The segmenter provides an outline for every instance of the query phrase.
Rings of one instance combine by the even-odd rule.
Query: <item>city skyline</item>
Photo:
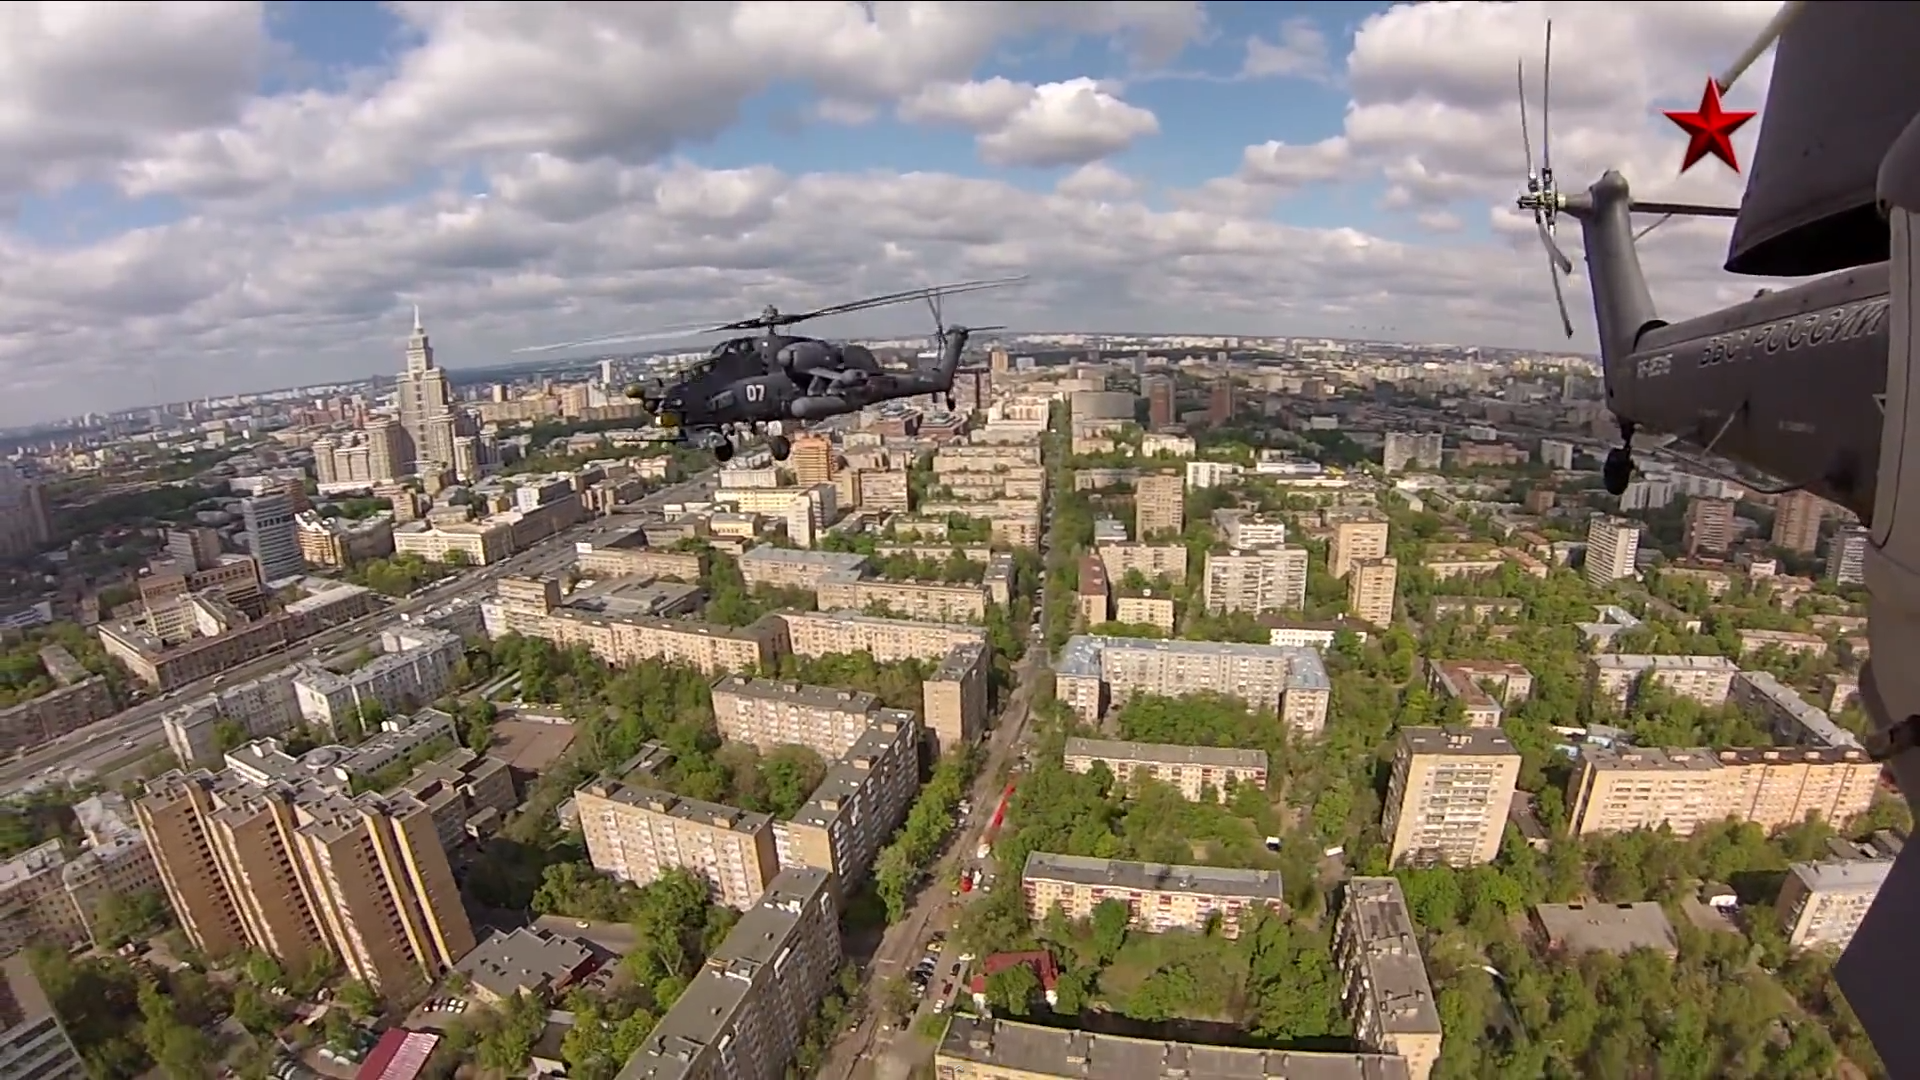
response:
[[[1511,58],[1537,54],[1541,5],[1250,8],[1173,3],[1037,8],[875,5],[664,5],[596,12],[557,6],[529,24],[510,6],[153,5],[124,20],[75,5],[57,35],[33,15],[12,42],[27,120],[0,133],[20,167],[0,174],[0,194],[16,211],[0,235],[0,362],[17,392],[0,409],[0,424],[121,408],[171,387],[195,397],[290,383],[310,372],[345,381],[387,370],[412,305],[425,306],[455,367],[492,364],[520,345],[639,325],[742,316],[768,300],[788,307],[829,302],[918,281],[1023,270],[1029,288],[965,308],[1020,327],[1177,325],[1182,331],[1471,341],[1491,346],[1591,349],[1581,287],[1570,290],[1579,337],[1561,346],[1529,225],[1507,208],[1522,176]],[[1565,11],[1553,134],[1568,185],[1621,165],[1648,195],[1732,203],[1739,178],[1704,169],[1672,183],[1678,150],[1657,108],[1683,100],[1767,18],[1771,3],[1686,12],[1654,5]],[[1663,309],[1679,317],[1712,308],[1761,284],[1718,274],[1725,224],[1670,222],[1644,254]],[[915,312],[822,327],[829,334],[922,332]],[[1770,66],[1764,59],[1728,106],[1756,107]],[[139,40],[140,64],[115,63]]]

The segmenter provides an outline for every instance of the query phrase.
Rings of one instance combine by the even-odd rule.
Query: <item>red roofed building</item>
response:
[[[419,1032],[396,1028],[386,1032],[365,1059],[356,1075],[356,1080],[414,1080],[419,1076],[441,1036],[430,1032]]]
[[[1042,950],[1031,951],[1001,953],[990,955],[980,962],[969,986],[977,1007],[984,1009],[987,979],[996,973],[1013,967],[1024,966],[1032,970],[1038,979],[1049,1008],[1057,1005],[1057,965],[1050,952]]]

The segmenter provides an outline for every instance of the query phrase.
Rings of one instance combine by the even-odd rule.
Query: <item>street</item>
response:
[[[464,572],[372,614],[296,642],[283,649],[144,702],[73,732],[0,768],[0,791],[10,795],[32,778],[53,768],[98,770],[116,762],[153,753],[166,745],[160,719],[165,713],[225,685],[242,683],[288,666],[303,654],[348,650],[362,646],[405,615],[432,608],[462,594],[486,595],[500,577],[518,574],[544,575],[557,572],[574,563],[573,539],[579,534],[606,526],[608,518],[594,518],[498,563]],[[621,516],[636,525],[649,520],[665,504],[702,498],[714,488],[717,470],[710,470],[642,499],[643,513]]]
[[[856,1074],[876,1080],[905,1080],[917,1064],[931,1057],[933,1047],[913,1030],[931,1012],[958,952],[952,945],[940,955],[939,969],[912,1018],[899,1028],[881,1030],[892,1021],[884,1015],[883,988],[890,979],[905,977],[924,951],[932,932],[951,929],[961,905],[970,897],[953,898],[952,886],[961,868],[974,862],[975,848],[990,825],[1004,786],[1000,773],[1024,741],[1031,717],[1031,695],[1048,659],[1043,644],[1033,642],[1017,671],[1016,687],[988,739],[986,757],[978,772],[969,796],[975,811],[927,876],[905,917],[888,929],[864,973],[868,994],[859,1026],[835,1044],[819,1074],[827,1080],[848,1080]],[[955,985],[956,994],[965,993],[963,986]]]

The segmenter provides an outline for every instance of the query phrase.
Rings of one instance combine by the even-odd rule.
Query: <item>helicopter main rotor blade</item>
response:
[[[889,306],[1005,287],[1028,281],[1026,274],[1003,278],[987,279],[924,287],[847,302],[797,314],[783,314],[779,317],[784,325]],[[745,328],[763,325],[760,321],[751,321],[728,328]]]
[[[618,344],[654,340],[668,340],[698,336],[709,332],[704,324],[687,324],[683,326],[643,330],[617,332],[566,342],[525,347],[512,350],[512,354],[522,354],[551,352],[591,346]]]

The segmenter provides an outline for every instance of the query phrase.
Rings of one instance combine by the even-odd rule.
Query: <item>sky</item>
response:
[[[1685,139],[1660,110],[1695,106],[1709,71],[1726,65],[1767,21],[1777,3],[1426,3],[958,2],[434,3],[53,2],[0,7],[0,425],[397,370],[416,303],[447,367],[499,364],[522,346],[693,321],[732,321],[773,302],[792,310],[953,279],[1026,273],[1022,288],[954,301],[953,318],[1044,331],[1318,335],[1592,351],[1590,302],[1577,277],[1568,287],[1577,335],[1560,334],[1543,252],[1512,201],[1525,179],[1514,65],[1526,59],[1536,148],[1541,144],[1539,60],[1547,17],[1556,24],[1551,146],[1564,189],[1619,167],[1645,197],[1735,205],[1741,178],[1710,160],[1677,177]],[[1757,282],[1724,274],[1726,222],[1671,221],[1641,247],[1663,316],[1682,319],[1752,295]],[[825,335],[920,332],[925,315],[899,311],[819,325]],[[1729,108],[1759,108],[1771,68],[1765,59],[1728,95]],[[1735,138],[1743,162],[1751,153],[1758,122]],[[1570,221],[1560,241],[1578,263],[1579,238]]]

